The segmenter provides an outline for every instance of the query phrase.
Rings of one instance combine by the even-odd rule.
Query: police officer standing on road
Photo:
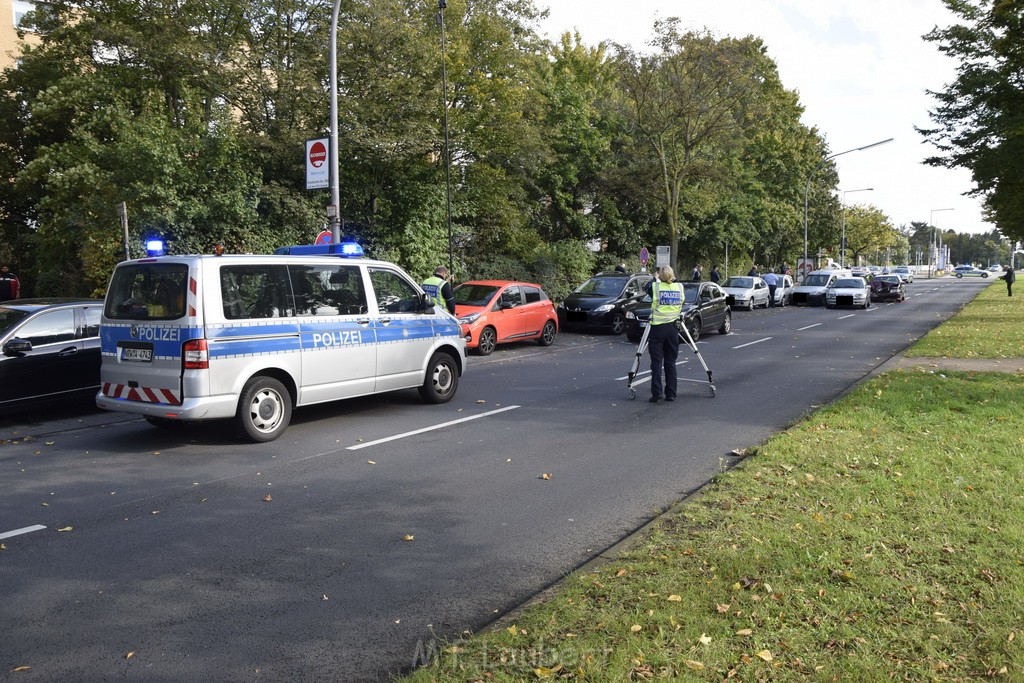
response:
[[[455,315],[455,305],[452,287],[449,281],[449,272],[446,266],[440,266],[434,270],[434,275],[422,283],[423,290],[434,300],[435,304],[444,308],[451,314]]]
[[[653,298],[649,323],[650,327],[648,338],[652,374],[651,385],[652,395],[649,401],[656,404],[663,396],[668,401],[674,401],[677,393],[677,374],[676,363],[679,347],[679,333],[677,327],[682,311],[684,287],[681,283],[674,282],[674,270],[669,266],[664,266],[658,270],[658,280],[650,282],[647,286],[647,293]],[[664,385],[662,378],[664,373]]]
[[[20,282],[16,275],[10,272],[8,265],[4,264],[0,269],[0,301],[12,300],[20,297]]]

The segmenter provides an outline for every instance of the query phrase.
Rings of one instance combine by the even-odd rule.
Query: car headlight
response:
[[[636,319],[636,314],[632,311],[627,311],[625,315],[626,318],[631,320]]]
[[[614,309],[614,304],[606,304],[597,307],[592,311],[595,313],[605,313],[610,311]]]
[[[460,323],[467,324],[471,324],[475,322],[480,318],[481,314],[482,313],[478,312],[461,317],[458,319]]]

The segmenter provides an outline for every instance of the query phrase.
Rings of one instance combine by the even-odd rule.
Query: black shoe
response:
[[[665,400],[670,402],[675,400],[675,397],[666,397]]]
[[[661,398],[660,396],[652,396],[649,400],[650,403],[654,403],[658,402]]]

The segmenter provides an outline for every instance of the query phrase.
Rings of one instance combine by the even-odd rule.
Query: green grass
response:
[[[911,356],[965,358],[1007,358],[1024,356],[1024,292],[1012,298],[1006,295],[1005,283],[998,281],[981,291],[975,300],[947,322],[930,332],[905,355]]]
[[[486,633],[440,646],[433,663],[410,676],[410,681],[648,680],[962,680],[989,677],[1024,681],[1024,491],[1024,383],[1010,374],[948,372],[938,375],[910,370],[883,374],[764,444],[739,467],[722,474],[698,495],[671,510],[621,558],[596,570],[576,572],[546,598]],[[952,350],[974,339],[990,345],[1012,315],[976,315],[972,309],[993,312],[1000,302],[991,287],[964,311],[946,326],[980,329],[949,335]],[[1017,322],[1016,338],[1024,334],[1024,321]]]

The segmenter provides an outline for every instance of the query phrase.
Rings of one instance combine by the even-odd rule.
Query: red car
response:
[[[542,347],[553,344],[558,328],[557,315],[550,299],[540,286],[536,284],[501,280],[482,280],[462,283],[454,289],[456,312],[469,349],[475,349],[479,355],[486,356],[492,352],[497,344],[535,339]]]
[[[871,297],[873,301],[893,301],[900,302],[905,300],[905,295],[906,287],[902,278],[898,275],[885,274],[885,275],[875,276],[871,282]]]

